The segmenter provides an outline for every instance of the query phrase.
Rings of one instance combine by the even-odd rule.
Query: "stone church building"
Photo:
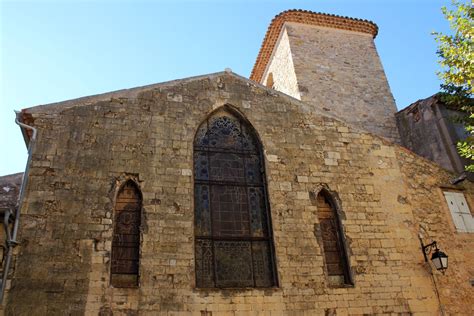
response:
[[[399,145],[400,138],[395,119],[396,106],[374,44],[378,27],[371,21],[292,9],[277,15],[270,25],[249,79],[227,71],[23,109],[16,115],[31,155],[21,186],[19,174],[2,178],[0,206],[5,219],[3,227],[8,236],[3,253],[4,280],[3,314],[10,315],[180,315],[212,316],[221,315],[401,315],[474,314],[474,223],[471,211],[474,206],[474,185],[469,181],[455,181],[457,175]],[[430,261],[433,254],[439,254],[434,245],[426,248],[427,261],[421,248],[434,242],[449,258],[449,267],[441,274]],[[19,194],[19,209],[12,207]]]

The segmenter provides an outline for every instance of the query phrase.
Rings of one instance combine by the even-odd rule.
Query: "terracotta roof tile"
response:
[[[282,28],[285,22],[294,22],[312,25],[322,26],[371,34],[375,38],[378,32],[378,26],[374,23],[372,21],[329,14],[320,13],[304,10],[287,10],[276,16],[272,21],[267,31],[256,61],[251,74],[250,79],[259,82],[262,78],[264,72],[277,41]]]

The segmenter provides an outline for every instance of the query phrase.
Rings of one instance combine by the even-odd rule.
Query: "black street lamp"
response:
[[[448,266],[448,256],[443,252],[438,249],[436,240],[429,244],[425,245],[424,245],[422,240],[420,237],[421,248],[422,246],[422,251],[424,256],[425,262],[428,262],[428,259],[427,255],[431,253],[432,253],[431,260],[436,269],[444,274],[444,273]]]

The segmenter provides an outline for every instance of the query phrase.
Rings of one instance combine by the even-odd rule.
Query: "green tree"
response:
[[[438,74],[443,81],[441,86],[442,92],[442,100],[449,106],[466,113],[465,118],[461,120],[466,129],[468,135],[466,139],[461,141],[457,144],[460,155],[470,160],[470,164],[466,168],[467,171],[474,172],[474,103],[472,98],[473,94],[474,66],[474,9],[471,3],[463,3],[453,0],[453,11],[443,7],[442,11],[445,17],[449,22],[453,35],[448,35],[436,32],[434,34],[439,45],[437,53],[440,58],[439,62],[443,69]]]

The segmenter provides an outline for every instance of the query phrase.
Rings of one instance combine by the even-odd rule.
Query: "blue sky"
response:
[[[13,110],[126,88],[221,71],[228,67],[237,73],[248,78],[271,19],[280,12],[289,9],[302,9],[372,20],[380,27],[375,42],[399,110],[418,99],[428,97],[438,91],[436,44],[431,31],[449,32],[449,27],[440,10],[441,6],[450,5],[450,1],[432,0],[367,0],[363,1],[343,0],[281,1],[276,0],[178,1],[20,1],[0,1],[0,143],[2,150],[0,157],[0,175],[24,171],[26,161],[26,148],[19,129],[14,123]]]

